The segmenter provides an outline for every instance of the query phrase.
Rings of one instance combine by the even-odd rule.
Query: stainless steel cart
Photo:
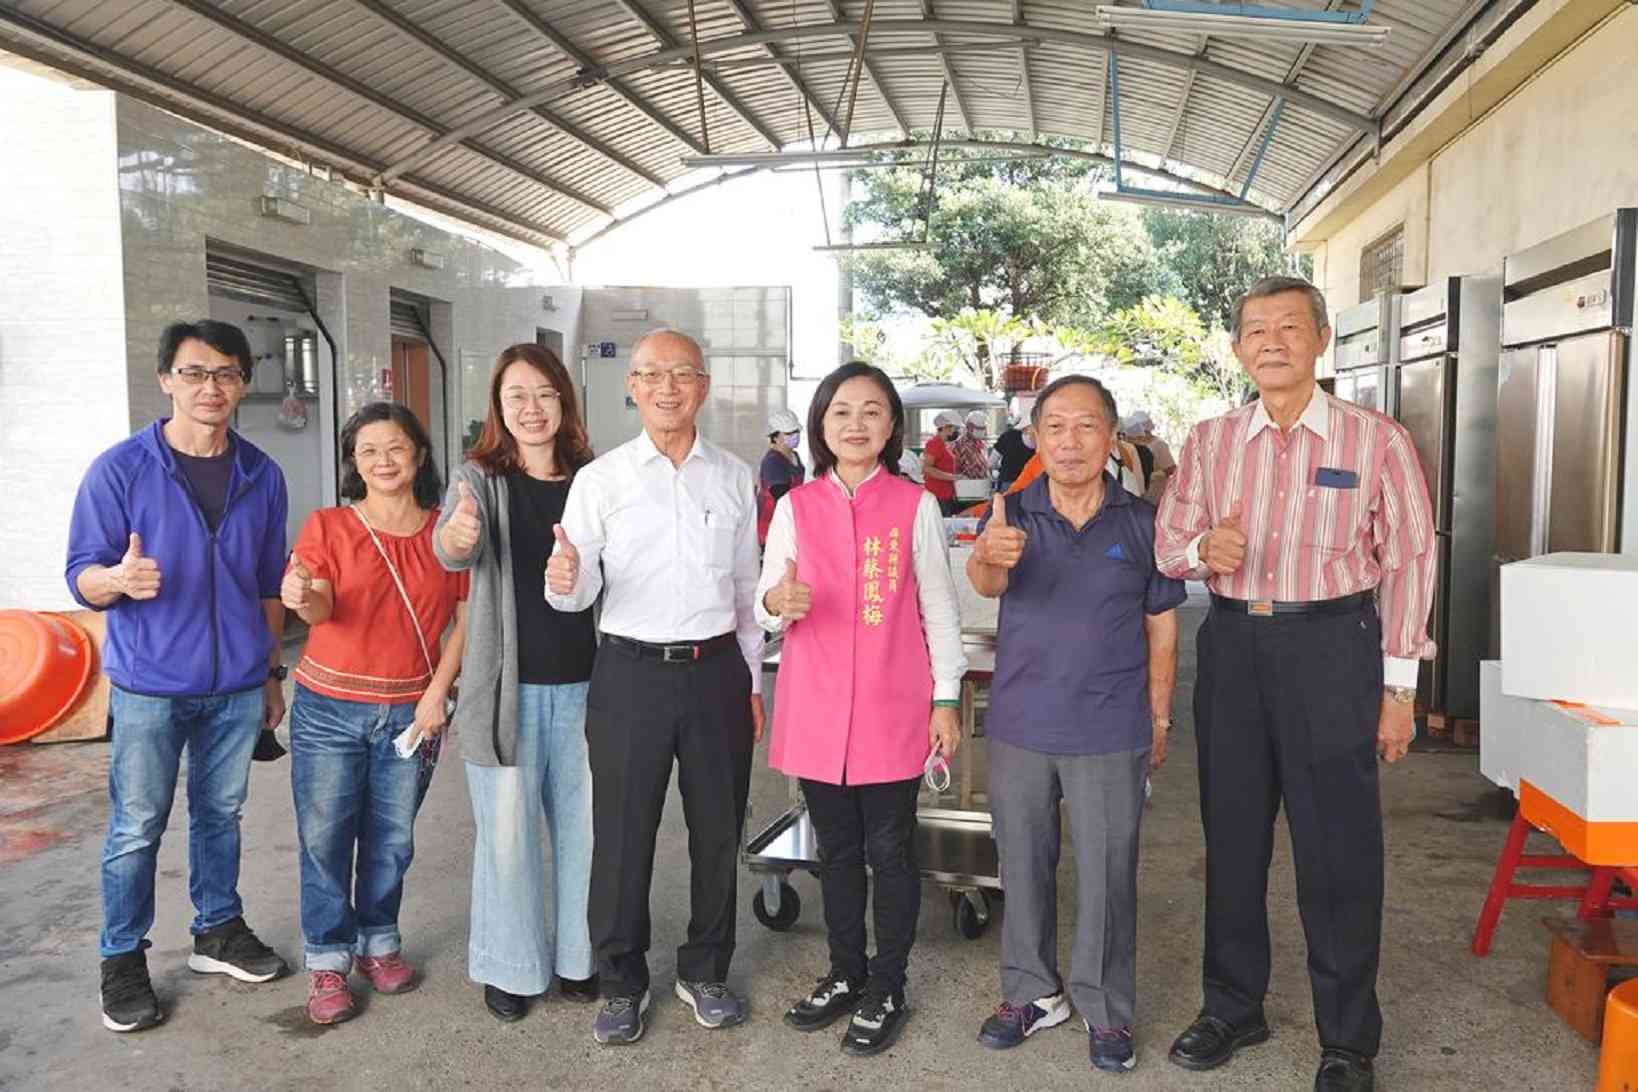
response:
[[[951,764],[950,788],[938,793],[924,784],[918,800],[917,851],[921,874],[948,892],[953,923],[959,935],[971,940],[983,935],[991,919],[991,897],[1001,895],[999,868],[987,797],[987,744],[983,730],[995,657],[993,631],[964,631],[964,649],[968,664],[961,691],[962,744]],[[801,916],[801,901],[787,879],[794,870],[815,871],[818,864],[817,839],[795,779],[791,779],[790,806],[770,824],[747,839],[744,849],[745,865],[761,879],[751,906],[758,921],[775,932],[789,929]],[[770,685],[777,670],[779,651],[775,647],[765,658],[765,678]],[[773,686],[765,685],[764,692],[771,697]]]

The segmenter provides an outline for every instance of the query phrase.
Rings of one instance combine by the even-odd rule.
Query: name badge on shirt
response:
[[[1322,467],[1317,470],[1315,480],[1316,485],[1322,487],[1344,489],[1353,489],[1358,487],[1358,474],[1353,471],[1334,468]]]

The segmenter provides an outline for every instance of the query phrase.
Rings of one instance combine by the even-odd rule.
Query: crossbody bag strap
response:
[[[375,530],[358,506],[353,504],[352,509],[364,526],[387,568],[410,619],[414,632],[417,637],[430,678],[435,672],[427,643],[409,597],[396,568],[378,537]]]

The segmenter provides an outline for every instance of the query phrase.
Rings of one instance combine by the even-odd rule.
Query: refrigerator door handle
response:
[[[1557,346],[1548,345],[1539,349],[1537,375],[1537,423],[1533,483],[1530,556],[1539,556],[1548,552],[1551,506],[1551,487],[1554,441],[1557,380]]]

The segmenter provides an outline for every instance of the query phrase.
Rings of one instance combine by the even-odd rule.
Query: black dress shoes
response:
[[[527,1003],[524,997],[506,992],[491,985],[485,985],[484,990],[485,1005],[495,1017],[503,1022],[514,1022],[522,1019],[526,1013]]]
[[[1315,1092],[1373,1092],[1374,1086],[1373,1066],[1370,1060],[1347,1051],[1329,1049],[1324,1051],[1314,1084]]]
[[[1270,1033],[1265,1021],[1259,1019],[1255,1023],[1236,1027],[1218,1018],[1202,1013],[1175,1041],[1169,1052],[1169,1060],[1180,1067],[1195,1071],[1214,1069],[1230,1060],[1238,1049],[1266,1042]]]

